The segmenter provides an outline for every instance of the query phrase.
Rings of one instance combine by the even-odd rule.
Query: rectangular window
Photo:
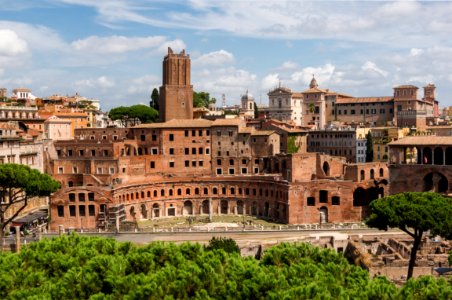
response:
[[[146,140],[146,136],[144,134],[140,135],[140,137],[141,141],[145,141]]]
[[[88,200],[90,201],[94,201],[95,195],[94,197],[94,193],[88,193]]]
[[[242,174],[247,174],[247,168],[242,168],[241,171]]]
[[[210,154],[210,148],[206,148],[205,150],[205,154],[208,155]]]
[[[69,208],[69,212],[71,217],[75,217],[76,215],[76,206],[74,205],[70,205]]]
[[[73,173],[76,174],[78,173],[78,168],[77,167],[73,167]]]
[[[185,155],[189,155],[190,148],[189,150],[189,148],[185,148],[184,151]]]
[[[189,165],[190,165],[188,160],[186,160],[185,163],[185,167],[189,167]]]
[[[338,196],[333,196],[332,199],[332,205],[340,205],[340,197]]]
[[[196,161],[192,161],[192,167],[196,167],[197,163]]]
[[[202,160],[198,162],[199,167],[203,167],[203,161]]]
[[[74,202],[76,197],[74,193],[70,193],[69,196],[69,201]]]
[[[222,173],[222,169],[221,168],[217,168],[216,170],[216,174],[219,175],[223,174]]]
[[[174,141],[174,134],[169,134],[169,141]]]
[[[154,169],[155,167],[155,163],[156,162],[152,161],[150,163],[150,168]]]
[[[198,134],[200,137],[203,136],[203,132],[204,131],[200,130],[199,129]]]
[[[219,129],[217,132],[217,136],[220,137],[221,135],[221,131]]]
[[[196,155],[196,148],[192,148],[192,155]]]
[[[328,191],[324,190],[320,190],[319,195],[319,199],[320,197],[319,202],[322,203],[327,203],[328,201]]]
[[[175,164],[173,161],[171,162],[169,162],[169,166],[170,168],[174,168]]]
[[[89,205],[89,216],[95,216],[95,206],[93,205]]]
[[[61,174],[65,173],[64,172],[64,171],[63,167],[59,167],[58,169],[58,173]]]
[[[85,201],[85,194],[84,193],[80,193],[78,194],[79,198],[79,201]]]
[[[57,209],[58,211],[58,217],[64,217],[64,206],[62,205],[58,205]]]
[[[174,155],[174,148],[170,148],[169,150],[169,154],[172,155]]]
[[[196,130],[192,130],[192,137],[196,136]]]
[[[314,206],[315,204],[315,197],[308,197],[307,200],[307,206]]]
[[[72,156],[73,154],[72,150],[68,150],[68,156]]]
[[[189,136],[189,131],[187,130],[184,131],[184,136],[187,137]]]
[[[151,151],[152,155],[157,155],[158,153],[158,149],[156,148],[152,148]]]
[[[111,167],[110,170],[110,174],[114,174],[115,172],[115,168]]]
[[[83,217],[84,215],[85,217],[85,207],[84,205],[80,205],[79,208],[79,216]]]
[[[203,153],[203,148],[199,148],[198,151],[198,152],[201,156]]]
[[[156,134],[152,134],[152,141],[156,141],[157,139],[157,135]]]
[[[229,174],[231,175],[235,174],[235,169],[231,168],[229,170]]]

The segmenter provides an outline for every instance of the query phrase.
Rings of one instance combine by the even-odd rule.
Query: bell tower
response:
[[[174,54],[172,49],[168,47],[168,54],[164,57],[163,64],[163,84],[160,88],[160,121],[165,122],[174,119],[193,119],[193,88],[190,82],[190,75],[191,63],[189,55],[185,55],[185,50],[182,50],[180,54]]]

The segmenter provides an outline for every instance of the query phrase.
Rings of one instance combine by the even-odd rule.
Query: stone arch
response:
[[[142,219],[146,219],[148,218],[148,214],[147,209],[145,204],[141,204],[141,217]]]
[[[433,152],[434,154],[434,164],[437,165],[443,165],[444,157],[444,153],[442,148],[438,147],[436,147]]]
[[[220,213],[223,214],[228,214],[229,208],[229,204],[227,200],[221,200],[220,203]]]
[[[135,207],[133,206],[131,206],[129,210],[129,213],[131,217],[135,218],[136,212],[135,211]]]
[[[257,216],[258,212],[257,202],[255,201],[253,201],[251,207],[251,215],[253,216]]]
[[[209,200],[204,200],[202,203],[201,210],[201,214],[210,214],[210,204]]]
[[[370,172],[370,179],[375,179],[375,173],[374,169],[371,169]]]
[[[324,172],[326,176],[330,176],[330,167],[328,163],[328,162],[325,161],[323,164],[323,168],[322,166]]]
[[[445,151],[445,155],[446,161],[445,160],[446,165],[452,165],[452,147],[447,147]]]
[[[184,202],[183,211],[183,215],[192,215],[193,213],[193,205],[191,201],[188,200]]]
[[[153,193],[153,197],[156,198],[158,194],[156,189],[155,191],[154,189]]]
[[[449,185],[448,180],[442,173],[436,172],[431,172],[424,176],[423,181],[424,185],[423,187],[423,191],[429,191],[441,193],[447,193],[449,189],[448,186]]]
[[[191,192],[190,188],[186,188],[186,192],[185,193],[186,195],[190,195],[191,193]]]
[[[430,147],[425,147],[423,150],[423,164],[431,164],[432,162],[432,151]]]
[[[366,192],[364,188],[360,187],[358,187],[353,193],[353,206],[361,206],[365,205],[366,201]]]
[[[244,214],[244,202],[242,200],[238,200],[236,204],[237,210],[237,214]]]
[[[328,208],[324,206],[322,206],[319,210],[319,216],[320,224],[323,224],[328,223]]]
[[[162,198],[163,197],[165,196],[165,190],[163,189],[162,188],[160,192],[162,193],[160,193]]]
[[[203,194],[206,195],[208,195],[208,189],[206,186],[203,190]]]
[[[158,218],[160,217],[160,208],[158,204],[156,203],[154,203],[152,207],[153,217]]]
[[[264,217],[269,217],[269,215],[270,207],[269,202],[265,202],[264,205]]]

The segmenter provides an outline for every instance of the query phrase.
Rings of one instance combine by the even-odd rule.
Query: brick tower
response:
[[[164,57],[163,64],[163,84],[160,88],[160,121],[165,122],[174,119],[193,119],[193,88],[190,82],[190,59],[189,55],[186,55],[184,50],[179,54],[174,54],[171,48],[168,47],[168,54]]]

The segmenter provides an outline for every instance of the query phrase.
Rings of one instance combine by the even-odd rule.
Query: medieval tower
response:
[[[165,122],[174,119],[193,119],[193,88],[190,82],[190,59],[189,55],[186,55],[184,50],[179,54],[174,54],[171,48],[168,48],[168,54],[164,57],[163,64],[163,76],[162,85],[160,88],[160,121]]]

